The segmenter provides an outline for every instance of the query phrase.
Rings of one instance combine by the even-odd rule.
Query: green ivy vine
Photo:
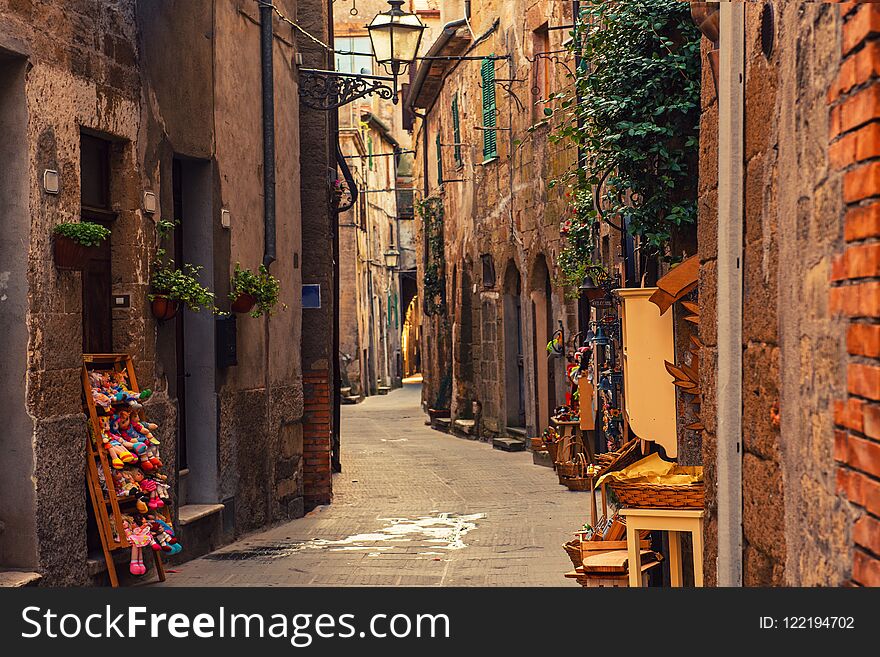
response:
[[[417,204],[417,209],[423,223],[423,235],[427,248],[427,259],[423,276],[424,296],[424,311],[427,316],[445,314],[446,308],[444,232],[443,228],[444,214],[442,199],[436,198],[429,198]]]
[[[594,261],[596,228],[602,220],[622,230],[626,218],[630,233],[639,236],[642,256],[672,260],[669,245],[678,228],[695,222],[700,99],[700,33],[691,20],[689,5],[678,0],[637,0],[626,2],[608,0],[586,4],[575,24],[569,49],[580,49],[580,63],[570,75],[571,87],[548,98],[551,108],[542,124],[551,124],[550,143],[566,143],[580,149],[584,157],[549,185],[565,185],[569,213],[560,226],[566,243],[559,260],[564,285],[578,285],[585,275],[601,278],[604,269]]]

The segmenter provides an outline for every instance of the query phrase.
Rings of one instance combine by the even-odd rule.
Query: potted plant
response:
[[[199,282],[198,275],[202,268],[185,262],[180,268],[176,267],[172,259],[165,263],[155,263],[155,268],[151,276],[151,285],[154,292],[148,296],[153,314],[157,319],[166,320],[173,318],[182,303],[194,312],[199,312],[203,308],[216,313],[220,313],[214,304],[214,294]]]
[[[86,222],[65,222],[55,226],[53,230],[53,255],[56,267],[62,270],[82,270],[87,264],[95,248],[110,235],[110,230],[96,223]]]
[[[257,318],[265,314],[270,316],[278,301],[280,289],[280,282],[269,273],[267,268],[261,264],[256,273],[248,269],[243,269],[237,262],[230,283],[230,292],[229,297],[232,302],[231,311],[238,313],[249,313],[252,317]]]

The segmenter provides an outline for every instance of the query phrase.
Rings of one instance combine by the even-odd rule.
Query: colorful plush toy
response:
[[[153,479],[149,478],[142,472],[134,471],[134,479],[137,481],[140,491],[149,495],[149,499],[147,503],[148,508],[154,509],[166,506],[159,496],[156,483]]]
[[[182,546],[175,536],[174,531],[171,525],[160,517],[151,516],[152,521],[160,525],[168,536],[168,543],[171,548],[170,554],[173,555],[182,551]]]
[[[136,516],[123,518],[123,526],[128,540],[131,546],[131,553],[130,572],[134,575],[142,575],[146,573],[146,568],[143,561],[143,548],[150,546],[153,542],[150,525],[142,516]]]

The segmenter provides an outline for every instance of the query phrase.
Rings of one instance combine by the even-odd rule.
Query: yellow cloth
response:
[[[597,486],[610,481],[625,481],[637,483],[648,483],[672,485],[684,485],[703,481],[703,466],[680,466],[674,463],[662,460],[658,454],[654,453],[622,470],[608,473],[602,476],[597,482]]]

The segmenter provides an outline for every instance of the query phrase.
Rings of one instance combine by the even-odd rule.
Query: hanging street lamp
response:
[[[398,265],[400,257],[400,253],[396,248],[392,248],[388,251],[384,252],[385,265],[387,269],[392,270],[396,269]]]
[[[398,76],[405,73],[411,63],[416,59],[422,35],[426,27],[417,16],[402,10],[403,0],[387,0],[392,9],[377,14],[367,27],[375,59],[393,78],[393,103],[398,103],[397,82]]]
[[[398,77],[406,72],[409,66],[416,60],[422,35],[427,26],[415,15],[402,10],[403,0],[389,0],[390,9],[376,15],[370,24],[366,26],[376,61],[383,66],[390,76],[380,76],[300,68],[299,92],[302,103],[308,107],[320,110],[334,110],[362,97],[376,95],[383,99],[398,103]]]

